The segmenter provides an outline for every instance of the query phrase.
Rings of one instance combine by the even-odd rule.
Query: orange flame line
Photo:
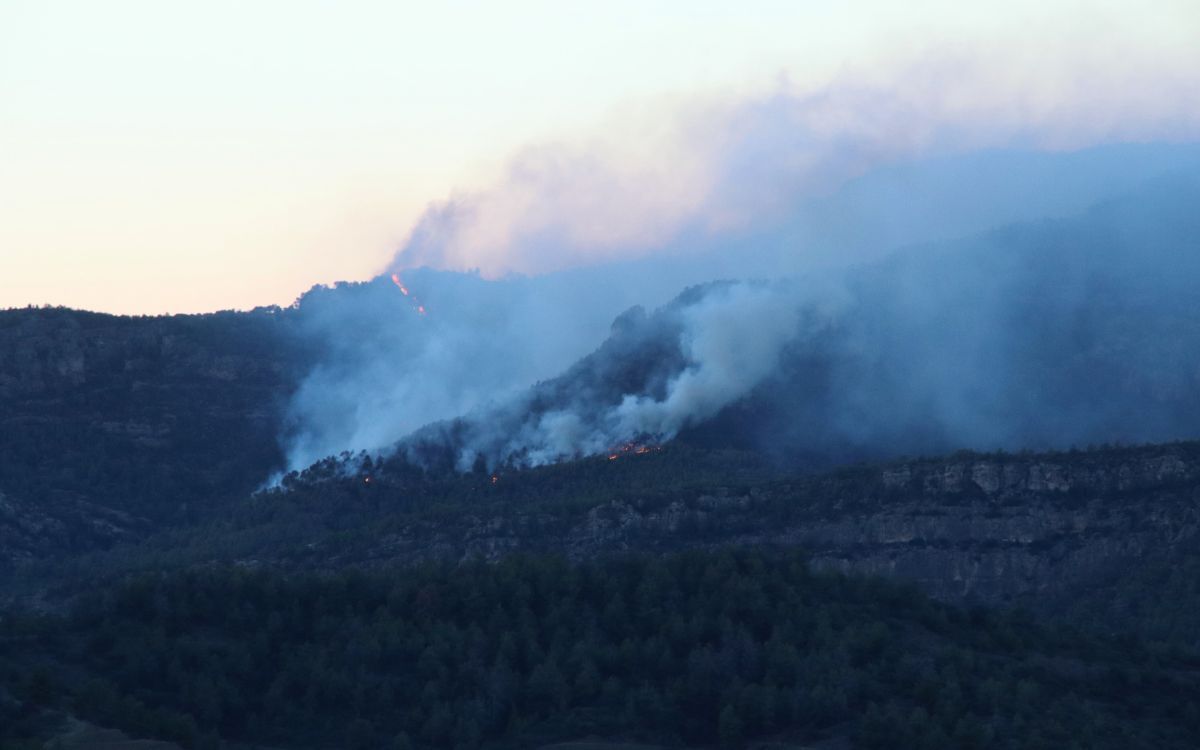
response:
[[[398,273],[391,273],[391,281],[397,286],[403,295],[410,298],[412,302],[416,307],[417,314],[424,316],[427,312],[425,307],[413,296],[412,296],[407,288],[403,283],[401,278]]]
[[[409,296],[409,292],[402,282],[400,276],[396,273],[391,274],[391,279],[393,282],[400,290],[405,296]]]

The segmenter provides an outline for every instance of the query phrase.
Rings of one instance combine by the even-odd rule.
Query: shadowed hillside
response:
[[[283,313],[266,311],[189,316],[128,318],[68,310],[32,308],[0,311],[0,561],[34,558],[137,538],[158,525],[204,518],[215,508],[254,489],[281,459],[277,441],[284,399],[304,360]]]

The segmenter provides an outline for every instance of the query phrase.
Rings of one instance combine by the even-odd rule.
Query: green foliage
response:
[[[799,556],[736,551],[695,551],[662,558],[630,557],[573,565],[555,557],[515,556],[495,564],[427,565],[411,569],[329,575],[289,575],[240,569],[204,569],[143,577],[88,597],[52,626],[9,621],[10,635],[36,633],[38,664],[75,678],[43,681],[59,692],[53,699],[85,718],[135,735],[169,738],[191,747],[212,746],[214,733],[228,740],[284,747],[441,748],[522,747],[589,736],[616,736],[668,745],[737,747],[775,737],[803,743],[841,735],[860,747],[1055,747],[1066,737],[1087,738],[1087,747],[1188,747],[1196,733],[1200,680],[1195,659],[1158,667],[1140,645],[1037,627],[1021,616],[961,610],[932,602],[912,590],[877,580],[813,573]]]

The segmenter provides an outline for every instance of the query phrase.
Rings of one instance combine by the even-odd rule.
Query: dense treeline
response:
[[[228,498],[244,496],[283,461],[277,442],[282,402],[310,357],[289,316],[268,310],[154,317],[125,317],[55,308],[0,311],[0,492],[40,505],[78,499],[164,523],[207,517],[206,508]]]
[[[1093,588],[1072,602],[1058,614],[1069,621],[1103,623],[1113,631],[1133,632],[1150,641],[1174,644],[1187,648],[1200,648],[1200,551],[1181,552],[1157,556],[1128,567],[1113,578]]]
[[[711,546],[764,538],[777,531],[860,514],[866,517],[908,502],[954,515],[957,506],[999,503],[1005,508],[1038,503],[1072,510],[1104,508],[1098,519],[1149,502],[1165,508],[1190,507],[1200,465],[1200,442],[1141,447],[1105,447],[1051,454],[962,453],[889,465],[862,465],[814,476],[791,473],[748,452],[699,450],[673,442],[644,455],[601,456],[532,469],[440,473],[416,467],[398,455],[383,460],[345,454],[283,478],[283,489],[263,492],[225,509],[220,518],[132,546],[24,572],[10,587],[29,589],[41,578],[62,589],[87,586],[140,570],[160,570],[221,561],[253,560],[288,570],[488,555],[514,550],[561,553],[576,559],[619,548],[659,553],[688,546]],[[1123,490],[1080,484],[1065,492],[1015,492],[991,497],[970,479],[953,493],[927,489],[950,464],[999,463],[1027,473],[1035,463],[1050,462],[1082,475],[1127,476],[1176,459],[1189,468],[1181,477],[1157,476]],[[1099,594],[1083,622],[1100,615],[1111,620],[1115,630],[1129,629],[1161,640],[1166,635],[1190,645],[1200,645],[1188,635],[1200,595],[1183,585],[1169,606],[1183,616],[1168,634],[1161,627],[1142,629],[1140,619],[1104,609],[1107,594]],[[625,508],[646,518],[676,516],[669,528],[620,523]],[[1049,607],[1032,595],[1019,602],[1043,615],[1065,613],[1062,600]],[[889,486],[884,475],[898,468],[914,477],[905,487]],[[611,521],[621,527],[606,538],[593,521]],[[1164,549],[1168,569],[1183,550],[1175,546]],[[1083,598],[1111,582],[1098,580],[1097,585],[1071,593]],[[1130,595],[1146,588],[1134,581]]]
[[[537,526],[523,524],[523,540],[532,551],[563,551],[555,546],[555,534],[574,526],[591,508],[616,501],[636,502],[640,507],[658,507],[712,493],[746,493],[781,474],[754,454],[730,451],[698,451],[672,444],[650,453],[611,461],[599,456],[535,469],[440,473],[417,467],[397,456],[383,460],[349,453],[321,461],[299,474],[285,475],[282,488],[258,493],[239,503],[223,505],[220,518],[159,534],[140,545],[127,545],[23,569],[15,579],[5,580],[0,570],[0,597],[9,592],[27,596],[43,587],[52,587],[60,595],[69,595],[131,572],[180,568],[215,561],[257,560],[278,562],[282,567],[328,567],[331,557],[346,565],[373,560],[381,542],[397,531],[420,526],[451,540],[462,535],[464,526],[482,517],[537,518]],[[437,550],[420,548],[398,562],[438,556]],[[719,541],[728,527],[714,527],[706,538]]]
[[[673,745],[738,747],[753,739],[809,740],[843,735],[862,748],[898,747],[1189,747],[1200,734],[1200,661],[1034,625],[1019,616],[955,609],[888,582],[811,572],[800,556],[719,551],[605,560],[575,566],[553,557],[514,557],[494,565],[429,566],[403,571],[288,576],[243,570],[211,569],[141,578],[83,600],[69,617],[7,625],[6,639],[37,636],[7,675],[29,695],[98,723],[203,748],[237,740],[291,747],[515,747],[592,735],[624,737]]]

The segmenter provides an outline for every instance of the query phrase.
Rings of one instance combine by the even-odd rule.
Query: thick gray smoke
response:
[[[809,466],[927,451],[1050,448],[1196,437],[1200,430],[1200,306],[1200,173],[1199,169],[1189,178],[1165,180],[1071,218],[1021,224],[960,240],[905,250],[886,260],[801,281],[765,283],[725,282],[690,289],[651,316],[636,308],[619,317],[607,342],[562,375],[492,408],[421,430],[402,444],[407,456],[416,463],[467,470],[475,466],[534,465],[603,452],[631,442],[654,444],[677,437],[703,445],[748,447]]]
[[[672,111],[607,123],[592,136],[528,149],[517,155],[492,185],[464,191],[429,209],[381,277],[365,284],[315,290],[303,298],[295,316],[316,361],[290,402],[285,440],[291,470],[345,450],[386,451],[424,425],[467,417],[420,433],[448,432],[464,454],[536,462],[600,449],[637,431],[659,439],[693,430],[771,380],[774,358],[822,339],[808,327],[848,300],[851,307],[828,324],[847,328],[844,346],[888,346],[892,340],[850,335],[854,321],[870,320],[848,268],[877,260],[907,245],[951,240],[1017,221],[1069,216],[1172,170],[1200,166],[1197,145],[1100,145],[1200,138],[1200,107],[1193,67],[1174,59],[1092,59],[977,49],[926,54],[879,69],[845,70],[825,86],[804,88],[785,82],[762,94],[676,102]],[[667,326],[656,381],[623,385],[592,383],[606,398],[529,387],[559,376],[606,338],[610,321],[634,304],[664,311],[647,317],[647,326]],[[924,290],[925,276],[888,313],[898,321],[913,320],[922,309],[971,320],[971,298],[953,314],[937,306],[938,291],[971,283],[969,270]],[[960,366],[955,356],[914,342],[929,371],[882,359],[878,365],[930,384]],[[831,393],[831,403],[875,403],[873,381],[842,356],[820,360],[839,364],[849,394]],[[779,292],[784,285],[711,287],[667,305],[682,289],[719,279],[787,279],[804,294]],[[972,412],[938,401],[938,423],[970,422]],[[979,319],[979,342],[956,341],[955,346],[995,347],[987,317]],[[829,423],[867,424],[843,410],[818,415]],[[388,277],[398,271],[412,295],[403,295]],[[811,292],[818,277],[838,293]],[[900,293],[884,284],[873,295]],[[1013,298],[997,295],[998,310]]]
[[[809,88],[782,81],[770,90],[750,96],[690,100],[650,118],[632,116],[608,122],[593,136],[529,148],[517,154],[494,184],[456,193],[450,200],[432,207],[392,263],[397,268],[479,269],[489,279],[514,273],[538,275],[646,258],[690,259],[705,266],[715,261],[706,252],[739,236],[788,240],[772,254],[758,248],[724,257],[738,276],[806,273],[815,262],[827,262],[862,249],[808,242],[810,232],[823,224],[819,204],[852,180],[886,169],[994,150],[1063,151],[1110,143],[1200,138],[1200,105],[1195,68],[1162,59],[1165,70],[1135,67],[1129,59],[1118,72],[1096,60],[1060,60],[1058,65],[1032,65],[1022,52],[930,50],[913,60],[898,60],[883,70],[847,68],[825,85]],[[903,200],[895,212],[877,204],[864,206],[866,234],[926,220],[918,204]],[[1060,172],[1053,177],[1071,184],[1070,193],[1053,196],[1035,182],[1021,200],[1071,203],[1071,195],[1092,192],[1082,174],[1071,178]],[[968,215],[988,212],[986,200],[952,199],[953,207],[969,206]],[[969,196],[976,186],[967,173],[950,189]],[[1031,167],[1000,162],[1013,176]],[[836,197],[828,209],[855,209]],[[932,223],[943,228],[954,223],[938,215]],[[887,244],[873,248],[877,254],[896,245]],[[969,219],[959,227],[973,232]],[[791,236],[776,233],[787,225]]]
[[[720,409],[744,395],[778,366],[778,358],[784,344],[798,335],[800,298],[790,290],[744,284],[718,287],[680,312],[682,327],[680,349],[687,364],[683,370],[669,381],[663,398],[642,394],[627,394],[606,421],[615,426],[617,440],[645,434],[661,438],[673,437],[687,424],[712,417]]]
[[[859,301],[847,268],[910,244],[945,240],[1013,222],[1082,212],[1090,204],[1134,189],[1157,175],[1200,168],[1200,148],[1191,146],[1112,146],[1077,153],[989,152],[888,166],[817,198],[797,198],[793,211],[751,226],[720,233],[684,233],[665,242],[658,252],[638,259],[543,275],[489,280],[472,273],[403,271],[403,282],[428,310],[422,316],[386,275],[366,284],[319,289],[302,299],[297,313],[317,362],[290,402],[287,438],[290,470],[347,450],[390,451],[392,446],[424,425],[467,415],[493,415],[455,426],[456,462],[470,463],[473,455],[532,463],[609,449],[638,434],[660,440],[694,428],[774,376],[765,369],[782,348],[797,346],[805,326]],[[893,281],[881,281],[871,294],[893,300],[890,316],[910,323],[903,333],[909,341],[915,364],[896,354],[875,367],[893,371],[895,381],[903,371],[913,386],[936,386],[945,398],[909,391],[877,399],[876,394],[889,392],[850,364],[854,359],[826,357],[823,367],[839,363],[841,385],[804,386],[847,408],[821,410],[806,401],[802,414],[791,421],[817,420],[837,427],[839,438],[848,446],[885,442],[887,430],[862,416],[911,408],[904,421],[926,433],[965,435],[936,441],[939,446],[1015,444],[1002,429],[1008,414],[988,415],[960,407],[973,402],[970,390],[989,381],[967,378],[989,369],[964,370],[959,351],[1001,351],[1010,330],[990,325],[1017,298],[967,291],[952,312],[946,289],[984,289],[977,276],[990,265],[910,270]],[[720,278],[787,276],[793,285],[734,286],[684,314],[677,303],[650,317],[674,318],[675,344],[662,354],[659,381],[649,384],[658,391],[629,387],[603,403],[603,408],[578,406],[587,394],[573,396],[573,405],[546,405],[526,389],[556,376],[593,350],[618,314],[638,304],[653,309],[667,303],[683,288]],[[792,430],[758,414],[754,431],[743,424],[730,425],[730,433],[771,435],[770,446],[797,442]],[[918,314],[943,315],[960,321],[979,320],[949,347],[938,345],[946,333]],[[842,347],[887,347],[895,342],[846,338]],[[825,278],[824,287],[807,284],[804,294],[779,291],[800,288],[795,279]],[[813,257],[804,273],[794,273],[795,257],[808,253]],[[1074,286],[1045,293],[1071,300]],[[866,320],[862,310],[832,323]],[[1012,257],[1011,248],[993,247],[996,258]],[[921,415],[938,417],[920,428]],[[979,433],[992,426],[995,440]]]
[[[488,467],[500,464],[538,465],[605,451],[640,440],[657,444],[675,437],[681,429],[711,417],[748,392],[779,366],[779,357],[785,345],[801,333],[800,297],[790,284],[730,282],[694,289],[650,318],[637,306],[614,322],[613,335],[602,348],[560,377],[496,408],[481,410],[451,424],[433,427],[417,435],[408,448],[418,462],[427,462],[420,451],[452,446],[456,468],[468,470],[481,458]]]

